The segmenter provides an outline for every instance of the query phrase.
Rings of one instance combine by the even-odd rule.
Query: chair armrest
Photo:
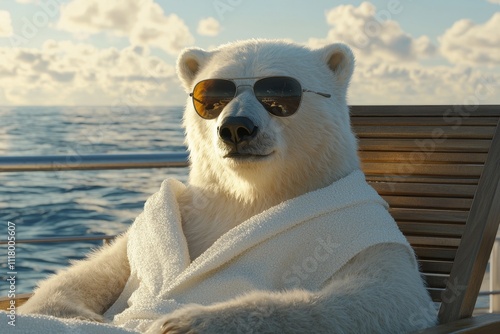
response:
[[[500,333],[500,314],[486,314],[459,320],[449,323],[440,325],[416,332],[413,334],[447,334],[451,333],[460,334],[487,334]]]

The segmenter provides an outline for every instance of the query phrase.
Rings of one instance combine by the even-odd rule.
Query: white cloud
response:
[[[9,12],[0,10],[0,38],[3,37],[8,37],[12,35],[13,31],[11,17]]]
[[[477,24],[467,19],[463,19],[456,22],[439,38],[441,45],[440,51],[450,62],[458,64],[481,65],[490,65],[497,66],[500,62],[500,53],[499,49],[500,43],[500,12],[496,12],[488,21],[483,24]]]
[[[488,2],[495,4],[500,4],[500,0],[488,0]]]
[[[114,105],[119,101],[134,105],[179,105],[185,102],[185,96],[175,75],[174,62],[169,63],[151,55],[150,46],[160,47],[172,54],[193,41],[192,37],[182,20],[174,15],[167,15],[151,0],[142,0],[141,6],[135,0],[71,0],[62,10],[59,27],[73,33],[90,35],[104,32],[114,36],[127,37],[133,46],[122,49],[110,48],[100,49],[88,44],[63,41],[47,41],[40,49],[28,48],[0,47],[0,105]],[[309,39],[308,46],[320,46],[331,42],[344,41],[354,49],[357,57],[356,68],[351,85],[349,103],[354,104],[468,104],[476,102],[483,104],[500,104],[500,67],[486,68],[477,64],[496,64],[500,61],[497,54],[500,13],[495,14],[485,23],[477,24],[464,20],[455,23],[440,38],[440,53],[435,53],[436,49],[427,36],[413,37],[403,30],[400,26],[371,4],[365,2],[359,6],[343,5],[334,8],[327,12],[328,33],[325,38]],[[452,62],[449,66],[431,64],[446,64],[444,56]],[[430,62],[421,60],[433,55]],[[198,27],[204,33],[211,29],[203,28]]]
[[[428,104],[450,104],[455,105],[498,104],[500,93],[500,72],[486,73],[478,69],[461,66],[454,67],[444,66],[425,66],[414,63],[401,63],[395,64],[390,62],[369,64],[358,62],[350,88],[350,104],[413,104],[417,105]]]
[[[118,36],[128,37],[132,45],[157,47],[171,54],[177,54],[181,49],[194,43],[194,39],[185,23],[175,14],[166,15],[161,7],[152,0],[108,0],[104,1],[96,0],[73,0],[61,7],[61,15],[58,25],[60,29],[68,31],[80,36],[105,32]]]
[[[219,21],[212,17],[208,17],[199,21],[199,22],[197,30],[198,34],[205,36],[216,36],[220,33],[221,29]]]
[[[157,57],[149,55],[146,50],[139,47],[129,47],[121,50],[114,48],[98,49],[92,45],[63,41],[48,40],[41,49],[0,47],[0,104],[13,105],[17,104],[46,105],[112,105],[121,100],[132,105],[160,105],[169,104],[170,88],[179,86],[174,67]]]
[[[403,31],[399,24],[391,18],[404,10],[404,6],[393,10],[393,14],[388,10],[377,10],[375,6],[368,2],[364,2],[357,7],[352,5],[340,5],[328,11],[326,15],[328,25],[331,26],[326,38],[312,38],[308,41],[308,45],[317,47],[334,42],[343,41],[352,47],[358,57],[373,61],[385,60],[394,61],[412,61],[423,57],[432,56],[435,52],[436,48],[427,36],[423,36],[415,38]]]
[[[486,72],[476,66],[468,66],[473,61],[464,61],[470,58],[477,62],[481,59],[485,62],[493,63],[494,59],[499,63],[500,55],[497,51],[500,40],[499,34],[500,28],[500,13],[495,14],[490,21],[483,25],[477,25],[465,20],[455,23],[440,40],[441,44],[440,52],[427,36],[414,37],[404,31],[394,19],[405,10],[405,7],[376,9],[370,2],[364,2],[358,6],[342,5],[333,8],[326,13],[326,20],[330,28],[325,38],[311,38],[307,44],[313,47],[319,47],[331,43],[342,41],[352,47],[357,59],[356,66],[349,92],[349,104],[474,104],[498,104],[500,96],[500,73],[498,69]],[[452,66],[426,64],[421,60],[432,57],[432,62],[443,61],[441,53],[456,64]]]
[[[434,61],[440,58],[436,47],[427,36],[414,37],[404,31],[394,19],[404,11],[404,7],[378,9],[370,2],[364,2],[358,6],[342,5],[333,8],[326,13],[326,20],[330,28],[325,38],[311,38],[307,44],[313,47],[319,47],[329,43],[342,41],[350,45],[357,57],[356,67],[351,85],[349,103],[354,104],[438,104],[499,103],[500,89],[500,71],[484,72],[476,67],[424,65],[421,61],[432,56]],[[460,53],[467,53],[475,59],[486,58],[482,53],[495,53],[491,48],[500,46],[500,37],[493,31],[500,31],[500,27],[493,19],[483,26],[476,26],[467,21],[467,24],[458,22],[440,39],[442,53],[454,59],[466,56]],[[454,62],[466,65],[466,61]],[[499,55],[489,55],[490,59]],[[468,50],[472,47],[477,50]]]

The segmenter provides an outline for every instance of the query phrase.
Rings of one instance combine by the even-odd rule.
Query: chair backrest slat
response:
[[[437,152],[450,152],[479,153],[489,152],[488,151],[491,145],[491,140],[483,139],[468,140],[464,139],[447,139],[443,141],[441,140],[423,139],[419,140],[403,138],[396,139],[398,140],[383,138],[360,138],[359,142],[360,148],[364,151],[395,151],[418,152],[428,153]]]

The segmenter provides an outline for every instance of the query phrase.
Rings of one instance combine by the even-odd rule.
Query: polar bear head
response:
[[[192,95],[188,99],[184,117],[184,124],[191,162],[190,185],[204,189],[216,189],[245,202],[260,200],[281,201],[325,186],[359,168],[356,139],[351,130],[346,95],[355,60],[350,49],[344,44],[332,44],[319,49],[309,49],[299,45],[283,41],[251,40],[224,45],[212,51],[206,51],[196,48],[187,49],[179,56],[177,68],[179,76],[187,93]],[[277,96],[284,92],[289,95],[282,100]],[[226,79],[221,81],[214,81],[208,79]]]

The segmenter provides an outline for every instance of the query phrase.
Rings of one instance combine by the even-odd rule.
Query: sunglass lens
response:
[[[232,81],[221,79],[210,79],[199,82],[195,87],[192,96],[195,109],[202,118],[211,119],[218,117],[222,110],[232,99],[235,95],[236,91],[236,86]]]
[[[267,111],[276,116],[282,117],[289,116],[295,113],[299,107],[302,94],[302,89],[300,83],[295,79],[288,77],[268,77],[257,81],[254,86],[254,93],[258,100],[264,107]]]

